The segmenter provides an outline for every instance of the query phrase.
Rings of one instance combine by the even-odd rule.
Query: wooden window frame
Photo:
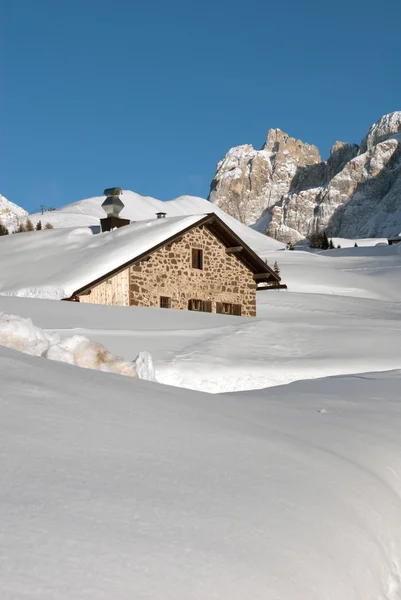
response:
[[[241,316],[242,314],[242,305],[240,304],[231,303],[223,302],[218,302],[216,306],[216,312],[219,314],[229,315],[236,316]]]
[[[171,308],[171,297],[160,296],[160,308],[167,308],[167,309]]]
[[[189,311],[200,312],[205,312],[212,313],[212,300],[190,299],[188,302],[188,309]]]
[[[189,310],[198,312],[202,312],[202,300],[198,299],[192,299],[190,300],[189,301]]]
[[[200,270],[203,270],[203,249],[199,248],[192,248],[191,253],[191,260],[192,268]]]

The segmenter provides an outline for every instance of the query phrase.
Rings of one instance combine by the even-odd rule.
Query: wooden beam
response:
[[[255,281],[264,279],[271,278],[271,273],[269,272],[265,272],[267,273],[261,273],[255,274],[254,273],[253,278]]]
[[[230,247],[226,248],[225,252],[228,254],[237,253],[242,251],[243,250],[243,246],[233,246],[235,247]]]
[[[274,290],[287,289],[287,285],[283,284],[280,284],[278,285],[260,286],[256,288],[256,291],[267,290]]]

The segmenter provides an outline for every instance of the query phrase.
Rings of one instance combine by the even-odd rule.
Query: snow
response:
[[[209,395],[86,370],[0,348],[0,369],[2,381],[0,433],[2,442],[0,509],[1,598],[126,600],[134,598],[174,600],[178,598],[217,599],[268,598],[272,600],[345,600],[396,600],[400,597],[401,549],[401,455],[399,451],[401,418],[399,395],[401,372],[374,374],[303,382],[268,390],[216,397]]]
[[[354,248],[354,240],[339,240],[343,248],[330,251],[262,251],[270,266],[277,260],[288,291],[259,291],[257,319],[183,311],[94,305],[0,295],[1,458],[0,467],[0,574],[2,599],[56,600],[209,599],[330,600],[401,600],[401,403],[400,399],[401,361],[398,350],[401,340],[401,244],[390,246],[376,239]],[[87,260],[86,248],[108,246],[100,240],[122,234],[93,235],[86,228],[10,235],[17,245],[7,255],[9,276],[18,268],[14,254],[34,253],[39,275],[25,273],[25,278],[42,276],[47,253],[55,256],[63,244],[71,248],[78,260]],[[135,367],[137,377],[124,377],[110,372],[110,363]],[[34,247],[40,237],[51,240],[41,256]]]
[[[199,221],[205,215],[192,216],[150,220],[137,222],[114,231],[93,235],[89,228],[49,230],[37,231],[2,237],[0,241],[0,252],[7,255],[7,262],[2,264],[0,271],[0,293],[21,296],[58,299],[69,298],[74,292],[149,250],[156,245]]]
[[[202,198],[190,196],[183,196],[171,201],[164,202],[151,197],[145,197],[128,190],[124,190],[121,198],[125,205],[120,216],[133,221],[142,221],[155,218],[155,212],[167,212],[167,217],[175,217],[215,213],[257,253],[274,249],[284,248],[286,245],[249,228],[232,217],[210,202]],[[34,225],[40,220],[43,225],[48,222],[56,228],[89,227],[99,229],[99,220],[105,216],[104,210],[100,207],[106,196],[99,196],[72,203],[54,211],[33,214],[29,216]]]
[[[0,219],[3,224],[8,227],[13,224],[14,224],[20,219],[27,216],[27,211],[10,201],[2,195],[0,193]]]
[[[380,246],[384,245],[387,246],[388,242],[387,238],[358,238],[352,239],[337,237],[331,238],[336,248],[339,244],[343,248],[354,247],[356,242],[358,247],[373,246]]]
[[[17,350],[26,354],[66,363],[80,367],[114,373],[125,376],[137,377],[151,381],[155,380],[152,358],[147,352],[140,352],[136,360],[132,362],[127,361],[111,354],[100,344],[81,335],[75,335],[61,340],[57,334],[49,334],[33,324],[31,319],[9,314],[0,313],[0,346]]]
[[[35,324],[50,333],[57,333],[61,338],[80,334],[101,344],[113,353],[132,363],[141,351],[148,351],[153,358],[156,378],[162,383],[215,393],[270,387],[298,380],[334,375],[401,368],[401,361],[394,349],[399,345],[401,314],[401,281],[399,275],[401,267],[401,245],[380,245],[319,252],[301,251],[282,251],[267,253],[266,258],[271,267],[277,259],[287,291],[261,291],[257,293],[257,319],[170,310],[166,319],[166,310],[125,307],[109,307],[0,296],[0,310],[32,318]]]

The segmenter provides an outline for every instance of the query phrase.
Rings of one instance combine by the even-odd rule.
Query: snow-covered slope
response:
[[[27,216],[28,214],[26,210],[8,200],[2,195],[0,193],[0,221],[6,226],[15,225],[18,220]]]
[[[305,382],[270,390],[217,398],[203,394],[76,368],[0,348],[0,436],[2,445],[0,507],[1,599],[6,600],[80,599],[95,600],[259,599],[280,600],[399,600],[401,591],[401,486],[399,372]]]
[[[214,212],[223,220],[253,249],[258,253],[269,250],[283,248],[284,244],[277,241],[249,228],[203,198],[184,196],[167,202],[163,202],[151,197],[145,197],[125,189],[121,198],[125,205],[120,217],[136,221],[146,220],[155,218],[155,212],[166,212],[168,217],[175,217],[187,215],[204,214]],[[32,222],[36,225],[37,221],[41,220],[43,224],[49,222],[56,228],[88,226],[99,226],[99,220],[104,217],[105,213],[101,206],[105,196],[99,196],[72,203],[54,211],[30,215]]]

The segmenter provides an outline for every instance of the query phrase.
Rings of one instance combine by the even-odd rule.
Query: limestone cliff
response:
[[[401,110],[382,117],[377,123],[373,124],[360,146],[337,142],[332,147],[329,159],[323,162],[316,147],[290,137],[278,129],[270,130],[266,142],[260,151],[249,145],[232,148],[217,166],[216,174],[212,182],[209,200],[236,218],[282,241],[295,241],[306,238],[314,231],[326,230],[328,235],[347,237],[376,237],[398,234],[401,230]]]

